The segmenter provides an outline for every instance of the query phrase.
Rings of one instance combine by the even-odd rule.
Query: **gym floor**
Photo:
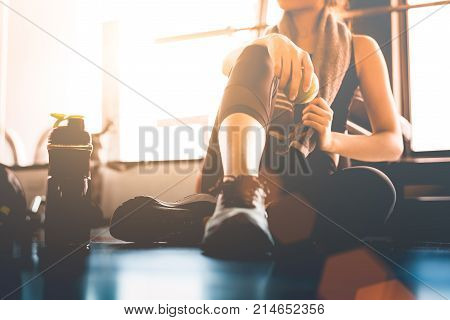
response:
[[[366,247],[359,247],[327,256],[315,257],[309,254],[259,261],[233,261],[216,259],[204,256],[198,247],[139,247],[112,239],[106,229],[96,230],[99,235],[92,244],[88,253],[79,251],[63,259],[46,259],[37,242],[33,243],[32,253],[28,259],[4,259],[0,266],[0,293],[2,298],[15,299],[317,299],[447,299],[450,295],[450,247],[443,245],[425,245],[409,249],[376,244],[377,253]]]

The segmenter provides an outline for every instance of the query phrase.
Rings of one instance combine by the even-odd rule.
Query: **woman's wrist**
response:
[[[331,132],[330,135],[328,143],[321,149],[324,151],[328,153],[338,153],[337,147],[339,138],[337,133],[335,132]]]

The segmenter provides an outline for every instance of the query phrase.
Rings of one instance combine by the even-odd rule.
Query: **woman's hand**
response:
[[[309,54],[297,46],[286,36],[279,34],[271,34],[255,40],[254,44],[258,44],[266,46],[273,62],[275,74],[280,80],[279,87],[284,90],[290,79],[289,98],[292,102],[296,99],[302,78],[304,76],[303,91],[308,91],[311,85],[314,68]]]
[[[332,152],[331,149],[333,144],[332,137],[331,128],[333,117],[333,111],[327,102],[322,98],[318,97],[311,102],[308,106],[304,108],[302,117],[302,121],[304,125],[313,128],[318,133],[319,137],[318,141],[319,147],[322,151],[328,152]]]

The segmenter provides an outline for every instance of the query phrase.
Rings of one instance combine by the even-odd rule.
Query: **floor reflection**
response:
[[[38,258],[29,259],[0,257],[0,294],[2,298],[15,299],[314,299],[318,298],[331,299],[440,299],[450,296],[450,277],[448,272],[450,265],[450,250],[431,248],[408,250],[389,250],[384,253],[397,263],[392,263],[363,246],[326,255],[310,251],[292,252],[264,261],[238,261],[220,260],[204,256],[198,248],[175,248],[165,247],[141,248],[117,242],[113,243],[94,243],[88,253],[73,254],[58,262],[61,256],[48,254],[43,251],[38,252]]]
[[[88,268],[87,261],[89,253],[82,248],[74,252],[54,252],[42,251],[40,257],[39,272],[42,273],[43,285],[43,299],[56,300],[77,300],[85,298],[86,286],[86,277],[88,273]]]
[[[3,299],[20,299],[22,295],[22,291],[20,287],[21,281],[21,268],[20,261],[7,257],[0,257],[0,297]]]

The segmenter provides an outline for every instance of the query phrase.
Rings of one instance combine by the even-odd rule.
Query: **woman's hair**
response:
[[[347,0],[325,0],[325,5],[328,6],[333,7],[340,11],[344,11],[349,8],[348,7],[349,1]]]
[[[349,10],[349,0],[324,0],[325,6],[332,7],[336,13],[338,17],[343,18],[344,13],[348,8]],[[350,26],[349,22],[346,24]]]

